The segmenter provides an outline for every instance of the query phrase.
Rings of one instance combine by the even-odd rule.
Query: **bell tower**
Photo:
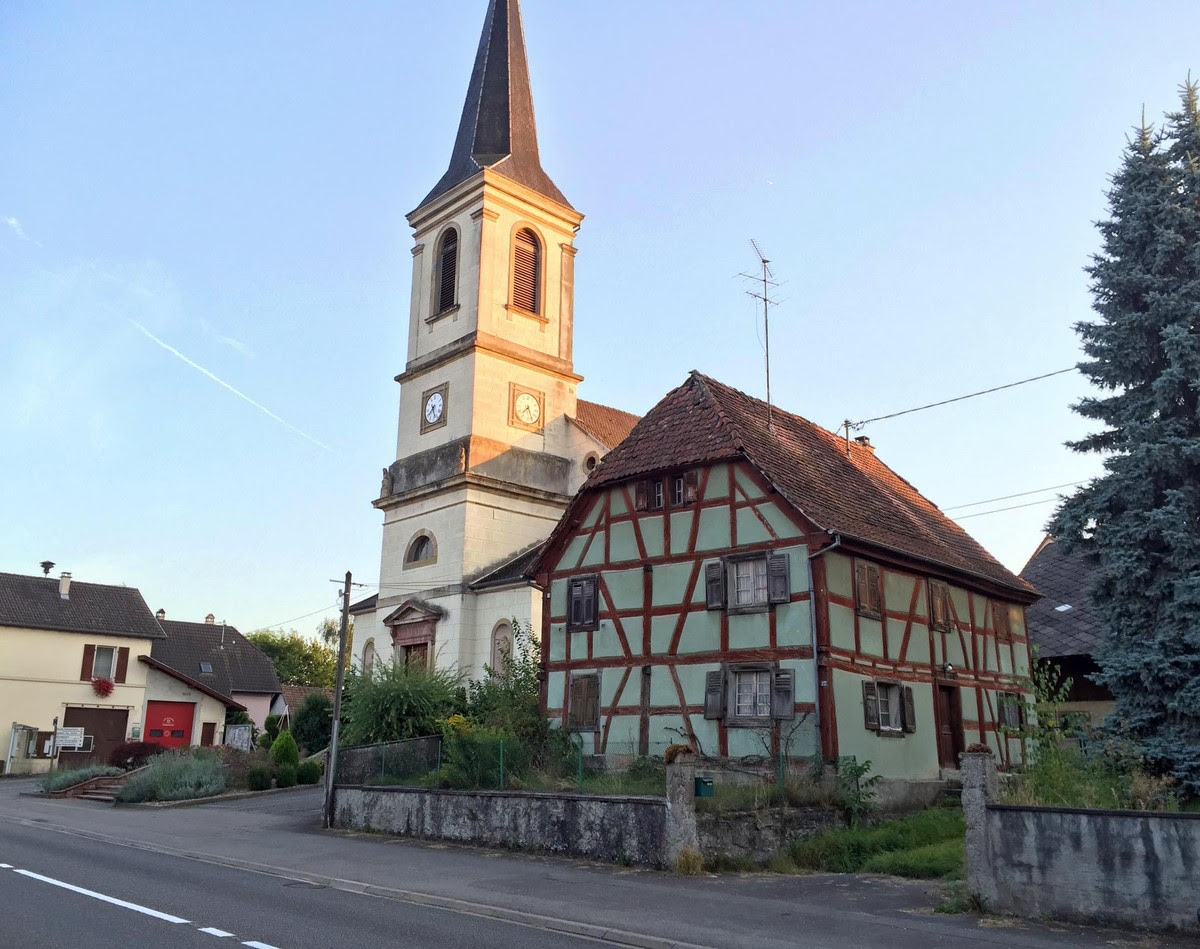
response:
[[[386,467],[376,507],[384,512],[384,534],[374,636],[390,636],[398,659],[428,654],[440,665],[478,668],[483,634],[476,632],[471,580],[483,570],[547,537],[579,482],[579,438],[569,422],[578,411],[572,349],[575,236],[582,218],[541,167],[519,0],[490,0],[448,168],[408,218],[414,237],[407,362],[396,380],[401,385],[396,460]]]

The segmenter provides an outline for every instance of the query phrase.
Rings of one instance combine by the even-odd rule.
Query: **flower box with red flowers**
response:
[[[113,692],[115,685],[112,679],[106,678],[98,677],[92,679],[91,683],[94,693],[101,697],[107,697]]]

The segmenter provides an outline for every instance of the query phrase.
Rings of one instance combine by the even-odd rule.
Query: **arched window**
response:
[[[426,531],[419,531],[410,542],[405,555],[404,563],[406,567],[422,566],[435,563],[437,555],[437,546],[433,535]]]
[[[450,228],[442,236],[436,263],[436,272],[434,276],[435,300],[435,314],[443,312],[453,307],[456,302],[458,247],[458,233],[454,228]]]
[[[512,306],[533,314],[540,314],[541,248],[537,236],[530,228],[522,228],[516,234],[514,240],[512,291]]]
[[[501,621],[494,629],[492,635],[492,646],[490,668],[499,675],[503,670],[505,656],[510,656],[513,648],[513,635],[511,625],[508,621]]]
[[[362,656],[362,673],[364,677],[370,679],[376,662],[376,653],[374,639],[372,638],[367,640],[364,646]]]

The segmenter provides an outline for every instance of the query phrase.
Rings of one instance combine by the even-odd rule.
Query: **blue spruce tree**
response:
[[[1102,453],[1105,474],[1064,502],[1051,521],[1050,532],[1068,547],[1083,547],[1099,557],[1099,579],[1092,595],[1107,629],[1096,659],[1117,703],[1116,718],[1128,725],[1150,763],[1174,774],[1189,792],[1200,795],[1200,121],[1196,84],[1189,81],[1181,88],[1181,110],[1169,115],[1160,134],[1143,124],[1130,141],[1108,197],[1111,217],[1099,224],[1103,245],[1089,268],[1096,320],[1076,324],[1087,360],[1078,367],[1103,394],[1077,403],[1076,412],[1103,425],[1100,431],[1070,446],[1077,451]]]

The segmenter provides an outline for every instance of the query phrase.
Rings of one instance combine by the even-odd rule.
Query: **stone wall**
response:
[[[701,811],[696,814],[701,853],[708,857],[717,856],[763,864],[786,847],[790,841],[812,837],[843,823],[835,809],[821,807],[801,807],[797,808],[768,808],[756,810],[715,813]]]
[[[1016,807],[997,804],[995,764],[990,754],[963,755],[963,800],[967,829],[968,888],[992,911],[1033,917],[1050,916],[1080,921],[1127,925],[1143,928],[1200,931],[1200,815],[1039,807]]]
[[[596,859],[663,867],[669,864],[666,847],[667,799],[632,796],[525,792],[430,790],[401,787],[338,786],[335,793],[334,823],[337,827],[475,844],[544,851]]]

